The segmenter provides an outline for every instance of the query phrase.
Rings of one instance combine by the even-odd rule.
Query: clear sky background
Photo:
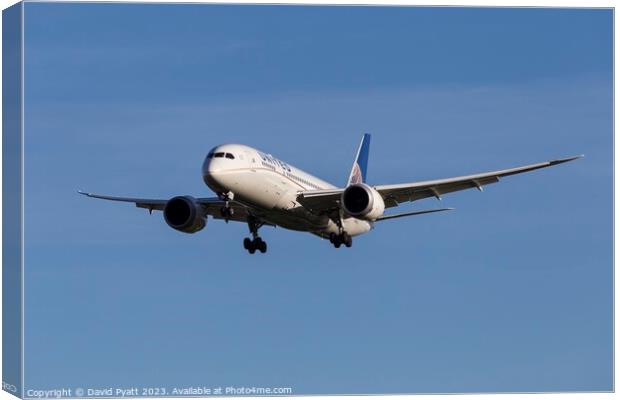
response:
[[[296,394],[612,390],[612,10],[156,5],[28,3],[25,8],[25,317],[25,389],[125,386],[291,386]],[[370,234],[356,238],[352,249],[338,249],[312,235],[263,227],[269,253],[250,255],[241,247],[247,226],[210,220],[205,230],[191,236],[169,229],[161,215],[127,205],[77,196],[75,189],[111,194],[167,198],[178,194],[213,195],[201,180],[200,167],[207,150],[220,143],[237,142],[257,147],[333,183],[344,185],[362,132],[372,132],[368,178],[371,183],[397,183],[487,171],[584,153],[586,159],[505,180],[480,192],[473,190],[402,206],[402,211],[452,205],[457,211],[378,223]]]

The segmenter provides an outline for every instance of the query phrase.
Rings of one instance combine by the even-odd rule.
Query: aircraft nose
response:
[[[205,158],[202,167],[202,172],[203,176],[210,174],[216,173],[221,169],[220,167],[220,163],[217,161],[221,161],[220,160],[213,157],[214,151],[215,150],[211,150],[207,156]]]
[[[202,170],[203,180],[214,192],[219,192],[224,190],[221,180],[217,178],[221,175],[222,168],[220,160],[215,160],[212,158],[207,158],[204,163]]]
[[[203,173],[206,174],[213,174],[219,172],[221,169],[217,162],[215,162],[211,159],[206,161],[204,166],[203,167]]]

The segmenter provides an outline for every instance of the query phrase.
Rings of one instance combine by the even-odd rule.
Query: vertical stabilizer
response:
[[[371,135],[367,133],[363,135],[363,136],[357,152],[356,158],[355,158],[348,181],[347,186],[353,184],[360,183],[364,183],[366,180],[368,159],[369,151],[370,139]]]

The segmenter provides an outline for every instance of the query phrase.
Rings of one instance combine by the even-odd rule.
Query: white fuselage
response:
[[[336,223],[326,215],[315,215],[299,204],[297,198],[299,192],[306,191],[337,188],[332,185],[268,154],[248,146],[236,144],[228,144],[215,147],[210,151],[203,164],[202,171],[204,182],[219,195],[228,194],[233,200],[250,208],[255,216],[269,223],[293,230],[310,232],[327,238],[330,233],[338,233],[339,229]],[[350,217],[343,219],[343,228],[352,237],[372,230],[372,222]]]

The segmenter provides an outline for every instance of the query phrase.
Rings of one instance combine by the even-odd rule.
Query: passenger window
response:
[[[215,158],[220,158],[224,157],[224,154],[226,153],[220,152],[216,153],[214,155]]]
[[[229,159],[233,159],[235,158],[233,154],[229,153],[227,153],[226,152],[225,157]]]

